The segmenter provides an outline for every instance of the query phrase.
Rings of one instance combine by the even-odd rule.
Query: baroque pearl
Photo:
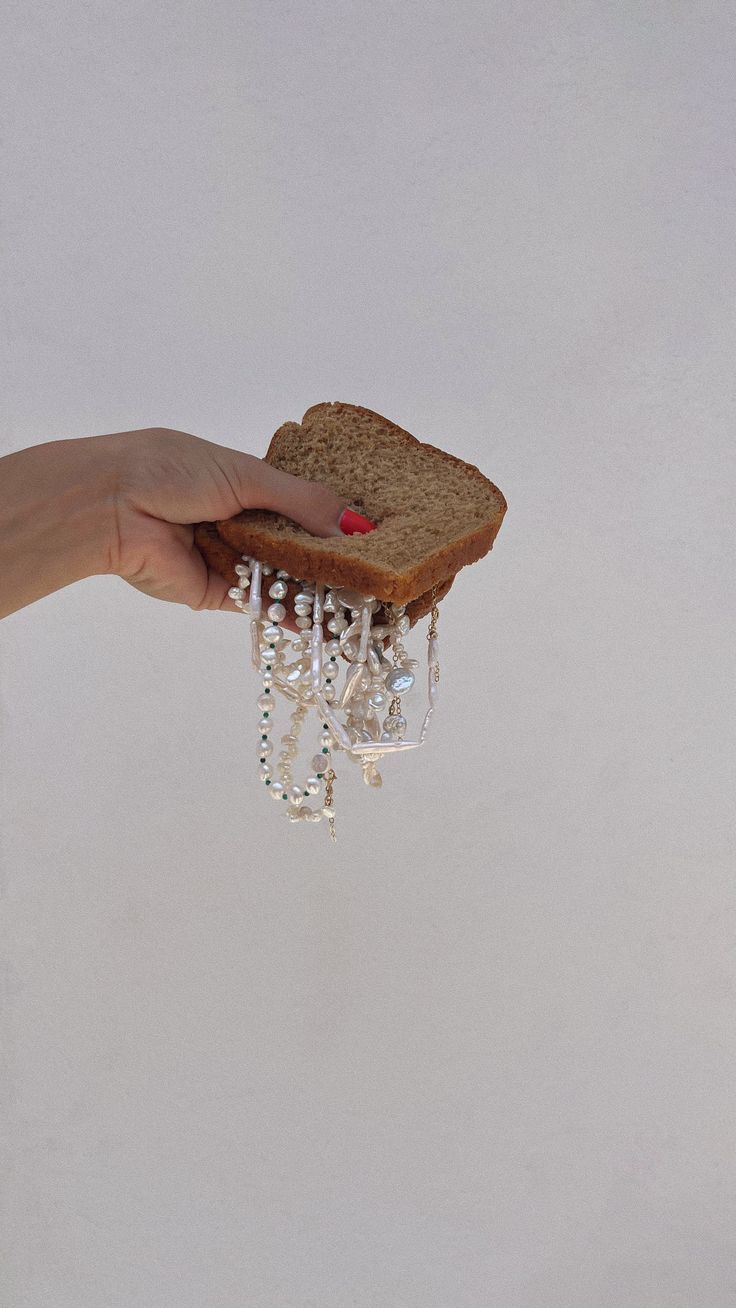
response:
[[[286,608],[281,602],[275,602],[268,607],[267,613],[270,620],[275,624],[281,623],[286,615]]]
[[[275,600],[283,600],[287,594],[288,587],[283,580],[278,580],[273,583],[269,589],[269,596]]]
[[[407,692],[413,687],[415,679],[414,674],[407,669],[399,667],[392,670],[386,677],[385,683],[387,690],[393,694],[402,694]]]
[[[244,591],[238,587],[231,587],[228,591],[228,596],[235,601],[242,601],[244,597]]]
[[[279,625],[268,625],[263,628],[263,637],[268,643],[275,642],[280,638],[282,634]]]

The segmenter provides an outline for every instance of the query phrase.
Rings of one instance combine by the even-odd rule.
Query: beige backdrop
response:
[[[346,3],[43,2],[7,5],[4,42],[3,448],[159,423],[262,454],[275,427],[324,399],[370,406],[482,468],[505,491],[510,507],[492,556],[463,572],[441,609],[443,702],[426,752],[387,763],[380,793],[340,775],[338,847],[322,827],[294,828],[278,816],[253,775],[254,694],[245,619],[157,605],[116,580],[92,579],[12,617],[0,625],[4,999],[3,1303],[12,1308],[682,1308],[733,1305],[736,1250],[732,646],[735,31],[728,5],[650,2]]]

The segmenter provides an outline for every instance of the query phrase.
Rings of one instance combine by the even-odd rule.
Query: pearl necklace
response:
[[[376,765],[383,756],[416,748],[424,743],[438,696],[439,671],[438,612],[434,596],[428,632],[428,708],[417,740],[405,740],[407,721],[401,710],[401,697],[414,687],[417,661],[408,657],[401,638],[411,629],[405,606],[383,605],[389,616],[388,624],[376,624],[372,619],[381,606],[375,597],[344,588],[333,588],[291,577],[285,570],[278,570],[269,586],[267,610],[263,616],[262,583],[274,575],[274,568],[244,554],[235,568],[236,584],[228,592],[238,608],[250,614],[252,663],[262,678],[262,692],[256,701],[259,709],[258,775],[274,799],[283,802],[289,820],[318,822],[327,817],[332,840],[336,839],[332,795],[335,778],[332,750],[343,750],[350,759],[361,764],[365,783],[378,788],[383,782]],[[300,731],[310,709],[317,709],[322,725],[318,751],[311,760],[312,770],[301,787],[293,783],[292,766],[297,753]],[[282,748],[276,767],[279,779],[273,779],[273,740],[275,692],[294,704],[290,731],[281,737]],[[290,582],[297,586],[294,604],[298,634],[290,644],[282,624],[287,612],[283,602]],[[337,699],[338,658],[342,654],[348,664],[341,696]],[[319,795],[325,782],[325,800],[314,807],[304,800]],[[329,615],[326,625],[332,639],[323,639],[322,620]],[[393,652],[393,664],[385,657],[385,639]],[[344,722],[338,716],[338,709],[345,712]],[[291,653],[297,656],[294,662],[286,661]]]

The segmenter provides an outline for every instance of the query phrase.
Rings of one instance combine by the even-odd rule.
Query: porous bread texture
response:
[[[317,538],[285,516],[262,510],[249,510],[216,524],[219,535],[238,553],[257,557],[296,576],[355,589],[387,602],[406,605],[490,551],[507,507],[502,493],[478,468],[416,438],[387,419],[367,409],[343,403],[313,405],[300,423],[286,422],[274,433],[265,460],[283,471],[329,485],[343,500],[378,524],[372,533]]]
[[[194,530],[194,541],[210,568],[217,572],[231,585],[237,585],[239,580],[234,566],[241,561],[241,555],[222,539],[213,523],[199,523]],[[429,612],[432,606],[432,595],[430,590],[409,603],[405,608],[411,627]],[[438,603],[448,592],[455,578],[448,577],[436,589],[436,599]],[[290,584],[284,602],[288,610],[292,609],[295,587]],[[388,613],[381,607],[377,612],[374,621],[378,623],[388,622]]]

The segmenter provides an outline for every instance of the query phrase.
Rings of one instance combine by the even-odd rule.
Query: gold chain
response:
[[[325,794],[325,805],[332,807],[333,789],[333,784],[336,779],[336,774],[331,766],[325,774],[326,787]],[[328,822],[330,830],[330,837],[335,844],[337,840],[335,830],[335,818],[333,813],[328,818]]]

